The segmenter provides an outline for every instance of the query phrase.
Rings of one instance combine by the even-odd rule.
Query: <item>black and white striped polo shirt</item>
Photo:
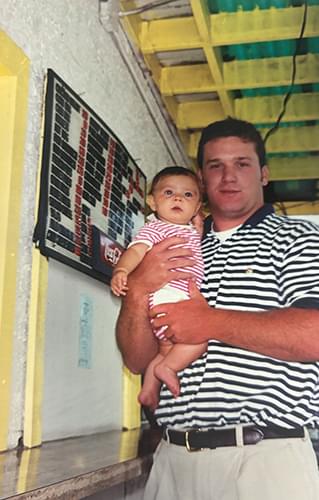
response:
[[[181,394],[176,400],[163,385],[160,404],[156,412],[158,423],[172,427],[218,427],[241,423],[274,424],[286,427],[319,424],[319,362],[287,362],[211,340],[206,353],[179,374],[181,386]],[[310,222],[275,215],[271,206],[266,205],[259,210],[227,239],[221,243],[211,230],[205,236],[202,245],[205,268],[205,276],[202,286],[202,292],[209,304],[217,308],[247,311],[258,311],[290,307],[319,308],[319,227]]]

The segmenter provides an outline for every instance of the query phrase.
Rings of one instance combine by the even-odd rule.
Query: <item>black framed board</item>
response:
[[[144,224],[145,216],[146,177],[134,161],[123,144],[103,121],[55,72],[49,69],[47,76],[44,123],[44,135],[42,155],[40,196],[37,222],[33,238],[43,255],[54,258],[99,280],[109,282],[113,268],[123,250],[131,240],[134,233]]]

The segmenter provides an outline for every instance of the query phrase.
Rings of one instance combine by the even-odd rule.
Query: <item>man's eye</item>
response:
[[[193,193],[191,192],[185,192],[185,196],[186,198],[190,198],[193,197]]]
[[[250,165],[246,162],[239,162],[239,166],[241,167],[245,167]]]
[[[168,189],[164,191],[164,195],[169,196],[171,196],[173,193],[173,191]]]

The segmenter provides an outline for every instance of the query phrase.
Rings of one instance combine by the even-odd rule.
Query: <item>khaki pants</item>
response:
[[[184,447],[170,444],[162,440],[157,449],[154,456],[154,462],[144,494],[144,500],[319,500],[319,474],[315,456],[309,436],[304,438],[274,439],[265,440],[255,445],[245,446],[223,447],[212,450],[206,450],[195,452],[188,452]]]

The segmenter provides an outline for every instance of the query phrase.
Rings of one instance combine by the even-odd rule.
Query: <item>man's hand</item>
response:
[[[150,312],[150,316],[153,321],[153,325],[157,328],[166,325],[165,336],[175,343],[197,344],[207,341],[209,337],[207,334],[205,326],[207,315],[211,314],[212,310],[208,305],[206,301],[197,288],[194,282],[190,279],[189,286],[190,299],[176,303],[160,304],[152,308]]]
[[[197,214],[193,217],[191,222],[196,229],[200,236],[201,237],[203,236],[204,226],[204,215],[202,211],[203,210],[199,210]]]
[[[187,279],[193,277],[192,272],[176,271],[176,268],[181,267],[192,266],[194,262],[192,258],[192,253],[190,249],[181,247],[185,242],[185,238],[176,237],[172,237],[164,240],[153,247],[145,256],[137,268],[129,277],[129,289],[138,294],[145,295],[153,292],[159,289],[173,279]]]

